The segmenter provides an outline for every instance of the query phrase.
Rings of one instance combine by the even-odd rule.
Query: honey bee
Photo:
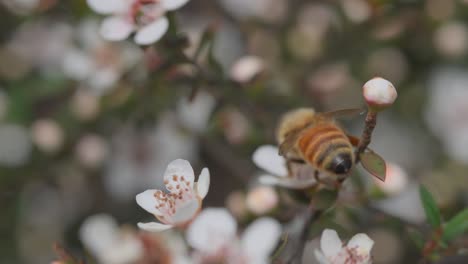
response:
[[[307,163],[316,169],[316,173],[315,177],[318,177],[318,172],[324,172],[327,174],[337,175],[338,179],[343,179],[350,171],[355,163],[356,159],[354,148],[358,143],[359,139],[355,137],[347,135],[343,129],[335,122],[336,117],[358,114],[363,109],[347,109],[330,112],[318,113],[311,108],[302,108],[286,113],[280,121],[277,131],[277,139],[279,146],[279,154],[285,157],[288,162],[288,169],[291,162],[296,162]]]

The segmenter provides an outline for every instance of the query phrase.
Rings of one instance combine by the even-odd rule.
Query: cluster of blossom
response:
[[[270,257],[277,246],[282,233],[281,224],[275,219],[268,217],[261,217],[250,224],[244,231],[241,236],[238,235],[236,219],[225,208],[207,208],[202,210],[202,202],[208,192],[210,181],[210,175],[207,168],[203,169],[196,183],[193,168],[187,160],[178,159],[169,164],[164,175],[164,181],[168,193],[160,190],[147,190],[137,195],[136,200],[139,205],[157,218],[161,222],[139,223],[138,227],[144,231],[153,232],[163,232],[155,235],[140,235],[128,228],[119,228],[113,219],[106,215],[96,215],[87,219],[81,228],[80,235],[82,241],[89,251],[102,263],[132,263],[142,258],[148,258],[148,244],[153,245],[150,250],[173,261],[167,263],[212,263],[253,264],[270,263]],[[359,234],[355,236],[344,247],[335,230],[323,230],[320,248],[315,251],[317,259],[320,263],[371,263],[371,250],[374,242],[365,234]],[[185,239],[193,251],[189,254],[185,244],[176,233],[166,230],[177,229],[185,232]],[[165,248],[159,243],[166,243]],[[155,242],[158,246],[154,247]]]

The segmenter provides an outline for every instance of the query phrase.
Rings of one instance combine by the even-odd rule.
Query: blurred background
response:
[[[361,87],[370,77],[379,76],[391,80],[400,95],[394,106],[380,115],[371,147],[392,164],[397,183],[388,188],[380,186],[361,170],[356,170],[350,181],[353,185],[333,214],[325,217],[317,227],[339,228],[343,237],[348,238],[356,232],[365,232],[376,241],[374,257],[376,263],[413,263],[418,257],[418,250],[406,232],[408,226],[418,226],[424,219],[418,196],[411,188],[422,182],[434,195],[446,218],[452,215],[468,204],[468,0],[256,0],[194,0],[170,16],[173,30],[154,46],[140,47],[131,40],[110,43],[99,36],[99,24],[103,17],[91,11],[84,0],[0,0],[0,263],[47,263],[54,259],[53,242],[60,242],[79,256],[86,256],[77,231],[88,216],[98,213],[110,214],[120,223],[134,228],[138,221],[151,219],[150,215],[136,205],[135,194],[151,188],[163,188],[162,176],[167,164],[175,158],[190,160],[197,174],[205,166],[211,170],[212,184],[204,206],[227,206],[242,223],[259,214],[244,206],[246,194],[256,186],[256,176],[261,172],[251,160],[252,152],[262,144],[275,144],[275,127],[281,114],[296,107],[312,107],[319,111],[363,107]],[[363,116],[344,121],[344,127],[353,134],[359,135],[363,128]],[[364,190],[367,195],[365,201],[356,196]],[[466,235],[459,240],[466,248],[468,243]]]

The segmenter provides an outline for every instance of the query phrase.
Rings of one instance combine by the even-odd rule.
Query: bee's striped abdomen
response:
[[[344,159],[348,164],[348,159],[351,167],[353,159],[353,149],[347,137],[341,129],[332,123],[327,123],[325,124],[320,124],[313,127],[304,132],[298,142],[298,147],[304,159],[317,168],[332,171],[335,173],[341,173],[341,168],[336,168],[341,166]]]

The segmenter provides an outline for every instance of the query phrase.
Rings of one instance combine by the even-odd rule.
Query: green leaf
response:
[[[443,238],[445,241],[449,241],[466,232],[468,232],[468,208],[460,212],[447,222],[444,226]]]
[[[385,181],[386,175],[386,165],[384,159],[374,152],[370,151],[361,154],[360,157],[361,163],[364,169],[365,169],[371,174],[377,178],[382,181]]]
[[[432,227],[436,228],[440,227],[441,223],[441,217],[439,209],[432,195],[425,187],[421,185],[420,188],[420,196],[425,212],[427,220]]]

